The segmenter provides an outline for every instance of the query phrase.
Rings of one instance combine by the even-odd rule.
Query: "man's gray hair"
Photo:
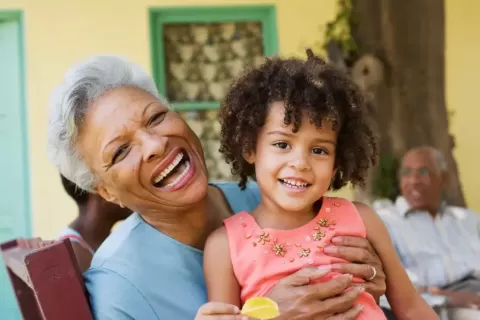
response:
[[[109,90],[125,86],[134,87],[144,90],[159,99],[159,101],[167,105],[167,101],[159,94],[152,78],[142,67],[119,56],[94,56],[84,62],[74,66],[65,74],[63,82],[54,89],[50,102],[50,110],[48,126],[48,138],[47,153],[49,158],[64,176],[75,183],[81,188],[91,192],[97,181],[95,176],[77,151],[76,145],[78,137],[79,128],[82,124],[89,106],[98,98]]]
[[[444,155],[441,151],[435,148],[431,148],[432,155],[437,166],[441,173],[442,172],[447,172],[448,170],[448,164]]]
[[[419,146],[421,147],[416,147],[409,150],[408,153],[415,152],[427,152],[431,155],[433,159],[435,164],[439,170],[439,171],[443,173],[448,171],[448,163],[443,153],[438,149],[434,147],[430,146]]]

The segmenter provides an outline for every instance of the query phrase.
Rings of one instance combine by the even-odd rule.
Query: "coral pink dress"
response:
[[[317,266],[348,262],[339,258],[327,256],[322,249],[335,236],[344,235],[361,237],[366,238],[366,229],[360,216],[354,205],[346,199],[324,197],[322,207],[317,216],[308,223],[298,228],[290,230],[278,230],[267,228],[260,228],[253,217],[247,212],[238,213],[228,218],[224,222],[226,228],[234,273],[241,288],[241,297],[242,305],[249,298],[254,297],[265,296],[275,285],[279,280],[307,266]],[[364,309],[357,319],[382,320],[386,319],[383,312],[369,293],[363,292],[355,303],[364,305]],[[341,275],[335,272],[331,272],[315,282],[324,282]],[[359,278],[353,278],[354,282],[365,282]]]

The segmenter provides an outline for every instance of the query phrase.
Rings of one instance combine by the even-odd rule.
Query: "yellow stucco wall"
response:
[[[476,123],[480,117],[480,109],[478,102],[480,63],[480,34],[478,34],[480,9],[480,2],[476,0],[446,0],[446,19],[447,23],[446,34],[446,94],[448,109],[454,112],[451,122],[451,132],[455,135],[456,145],[455,155],[459,168],[460,176],[467,202],[470,208],[480,214],[480,126]]]
[[[319,27],[334,16],[336,0],[263,0],[104,0],[100,1],[88,0],[76,1],[54,0],[0,0],[0,9],[20,9],[24,11],[26,49],[28,121],[30,148],[32,219],[34,235],[51,238],[73,218],[75,210],[73,203],[63,194],[57,173],[47,160],[45,153],[48,98],[52,88],[68,67],[89,55],[111,53],[124,55],[150,69],[150,45],[149,41],[148,8],[153,7],[185,5],[229,5],[276,4],[280,55],[301,55],[304,48],[320,41],[322,33]],[[475,90],[473,86],[476,71],[480,65],[474,58],[480,54],[479,37],[472,26],[476,15],[480,14],[480,2],[463,0],[447,0],[448,16],[447,40],[448,96],[449,108],[456,111],[453,129],[458,145],[457,155],[468,200],[474,209],[480,212],[480,199],[474,197],[475,187],[480,185],[480,178],[474,167],[475,156],[480,154],[478,144],[479,130],[472,125],[476,115],[480,117],[480,110],[474,106]],[[347,190],[342,193],[348,197],[351,191]],[[467,43],[476,39],[476,44]],[[462,9],[462,4],[470,4]]]

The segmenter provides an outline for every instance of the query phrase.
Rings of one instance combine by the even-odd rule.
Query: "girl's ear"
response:
[[[338,169],[336,166],[333,170],[332,179],[331,179],[332,181],[332,183],[335,178],[337,174],[338,170]]]
[[[256,160],[256,156],[254,152],[249,152],[248,154],[244,154],[243,156],[245,160],[246,161],[250,164],[252,165],[254,164]]]
[[[329,187],[329,191],[332,188],[334,181],[336,177],[337,171],[338,171],[337,168],[334,168],[331,180]]]

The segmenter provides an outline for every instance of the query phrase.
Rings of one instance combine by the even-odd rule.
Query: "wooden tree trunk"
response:
[[[431,145],[442,151],[447,158],[450,174],[450,182],[446,196],[450,204],[465,206],[465,203],[455,160],[452,153],[454,145],[448,129],[448,116],[445,100],[445,45],[444,41],[445,25],[444,0],[356,0],[354,4],[354,16],[353,35],[361,52],[374,54],[381,59],[384,65],[384,83],[375,88],[374,101],[381,138],[380,145],[382,155],[393,153],[399,157],[410,148],[422,145]]]

